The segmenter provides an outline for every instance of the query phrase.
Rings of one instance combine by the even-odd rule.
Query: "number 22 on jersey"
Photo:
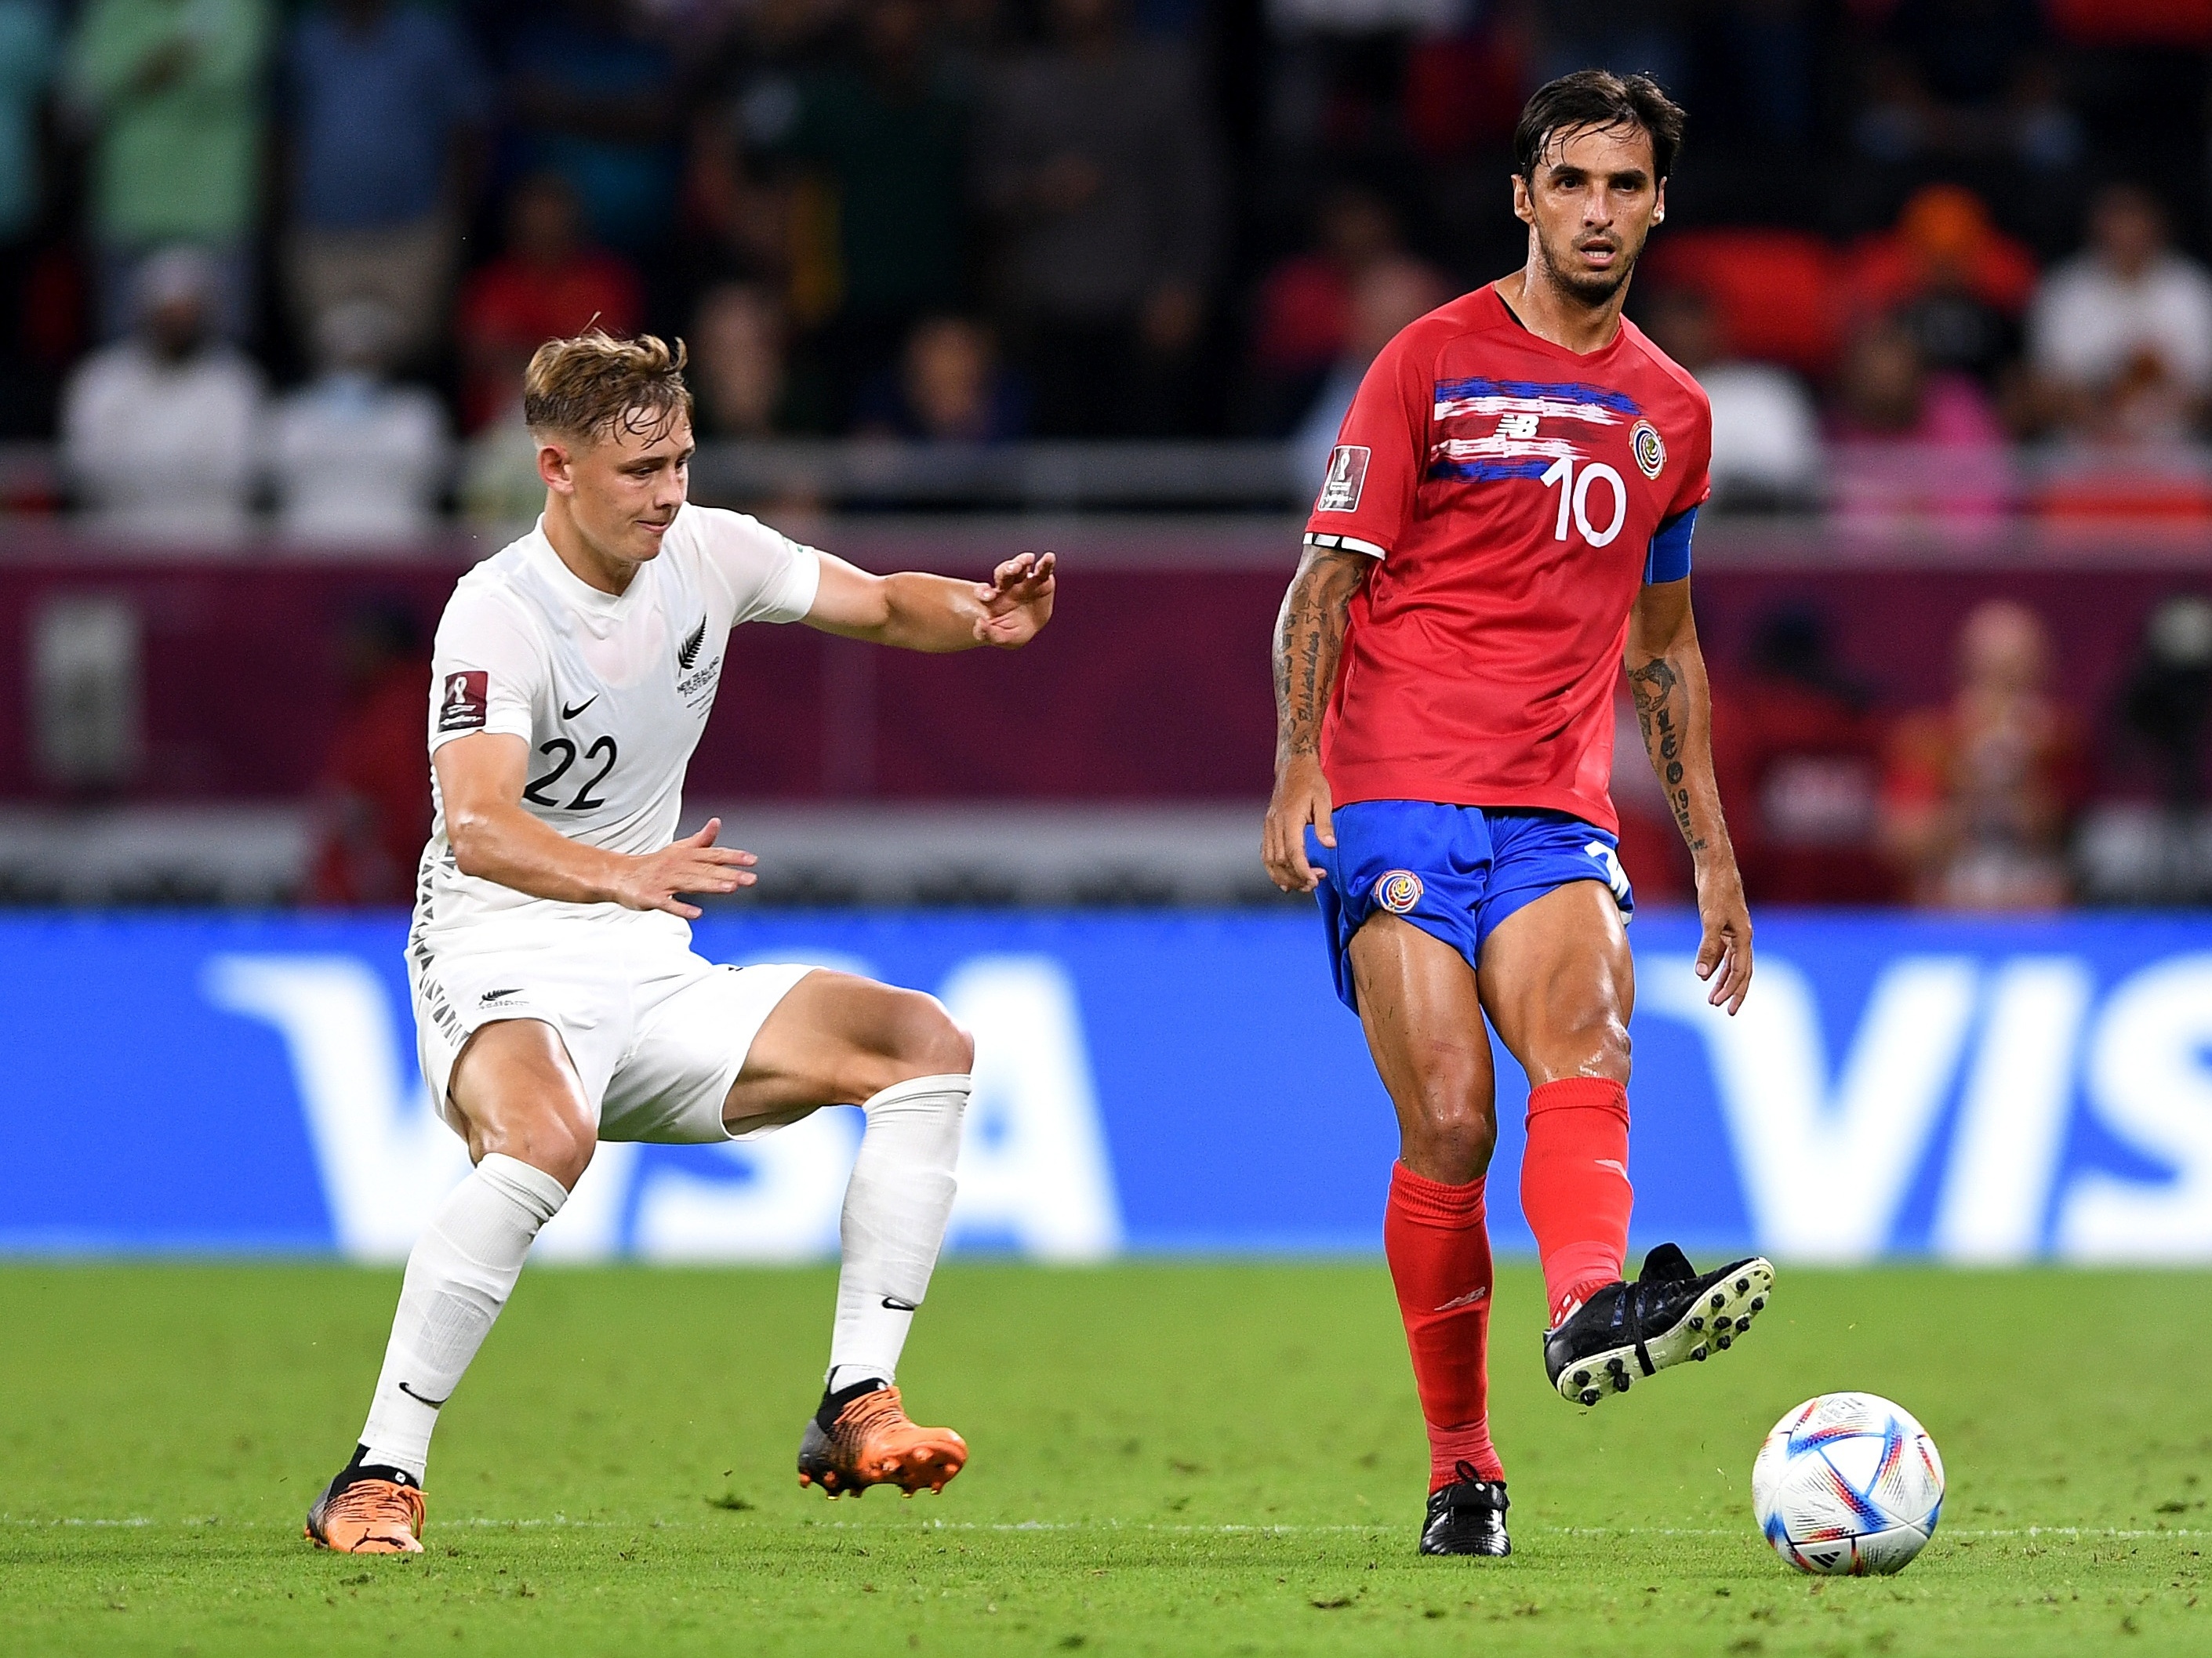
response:
[[[605,761],[566,804],[547,792],[558,784],[578,760],[577,744],[562,736],[550,738],[538,747],[541,754],[558,759],[551,770],[528,783],[522,793],[525,799],[544,807],[574,811],[589,810],[605,805],[605,799],[593,793],[612,770],[618,756],[617,744],[611,736],[599,736],[582,753],[586,763],[605,756]]]

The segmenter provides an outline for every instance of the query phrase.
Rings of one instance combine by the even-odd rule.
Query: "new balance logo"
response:
[[[1434,1311],[1440,1313],[1479,1304],[1487,1299],[1490,1291],[1486,1288],[1477,1289],[1446,1303],[1437,1308]]]
[[[697,626],[679,645],[677,654],[679,668],[687,671],[693,667],[702,647],[707,627],[706,618],[702,617]]]
[[[404,1380],[397,1384],[402,1392],[434,1410],[440,1409],[451,1398],[450,1394],[444,1399],[433,1400],[418,1394]]]

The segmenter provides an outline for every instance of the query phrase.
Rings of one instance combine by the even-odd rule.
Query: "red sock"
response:
[[[1556,1080],[1531,1090],[1521,1187],[1523,1212],[1537,1240],[1553,1327],[1593,1291],[1622,1277],[1633,1191],[1627,1175],[1628,1113],[1625,1085],[1603,1078],[1576,1078]]]
[[[1480,1479],[1504,1479],[1503,1469],[1491,1441],[1486,1414],[1486,1344],[1493,1272],[1486,1221],[1483,1179],[1457,1187],[1428,1180],[1399,1163],[1395,1166],[1384,1226],[1385,1248],[1404,1322],[1419,1394],[1431,1447],[1431,1492],[1459,1479],[1458,1464],[1472,1462]]]

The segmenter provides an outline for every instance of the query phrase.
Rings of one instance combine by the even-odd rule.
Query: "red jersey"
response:
[[[1344,423],[1306,533],[1310,544],[1346,547],[1377,559],[1351,604],[1338,677],[1322,732],[1321,755],[1336,805],[1388,799],[1560,811],[1614,830],[1608,783],[1613,746],[1613,698],[1631,610],[1642,582],[1686,575],[1688,514],[1710,494],[1711,405],[1698,385],[1625,319],[1613,343],[1584,356],[1528,331],[1492,285],[1441,307],[1399,333],[1369,369]]]

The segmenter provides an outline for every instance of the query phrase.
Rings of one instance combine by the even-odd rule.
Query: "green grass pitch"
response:
[[[1493,1419],[1514,1493],[1512,1561],[1420,1560],[1413,1552],[1426,1462],[1389,1283],[1379,1264],[1136,1265],[1067,1272],[957,1262],[941,1272],[903,1367],[915,1413],[963,1430],[974,1461],[944,1497],[829,1501],[795,1486],[792,1455],[817,1390],[833,1278],[828,1271],[532,1270],[446,1418],[430,1470],[428,1552],[416,1559],[331,1558],[300,1540],[301,1511],[349,1448],[380,1356],[396,1274],[299,1266],[0,1267],[0,1649],[40,1653],[1193,1653],[2039,1654],[2212,1652],[2203,1553],[2212,1537],[2212,1278],[2202,1274],[1783,1271],[1775,1303],[1737,1351],[1583,1412],[1547,1393],[1535,1351],[1541,1289],[1527,1267],[1508,1270],[1498,1290]],[[1951,1486],[1942,1530],[1918,1563],[1894,1579],[1808,1580],[1784,1569],[1751,1526],[1747,1470],[1765,1429],[1806,1395],[1848,1386],[1890,1394],[1923,1418],[1947,1457]]]

